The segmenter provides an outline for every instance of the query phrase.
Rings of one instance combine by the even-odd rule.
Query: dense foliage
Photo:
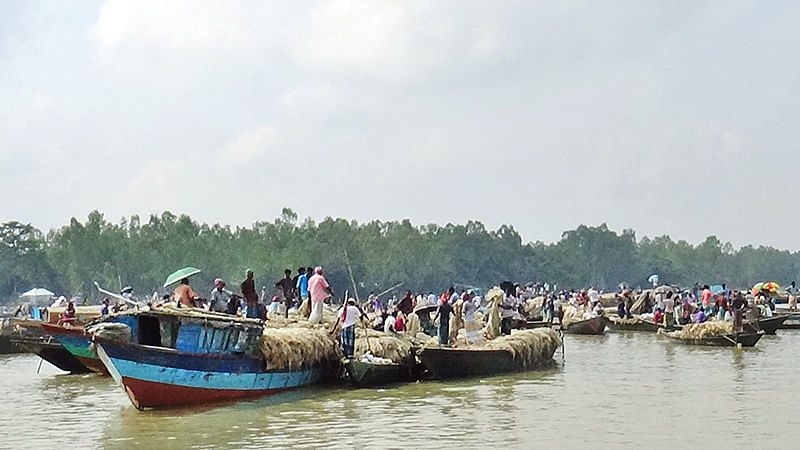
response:
[[[283,269],[314,265],[325,265],[329,280],[339,293],[352,288],[347,266],[351,269],[361,297],[404,282],[403,288],[418,290],[440,290],[452,284],[485,287],[505,279],[557,283],[563,288],[593,285],[613,290],[623,280],[632,286],[645,285],[649,274],[658,273],[665,282],[686,286],[699,282],[723,283],[743,287],[764,279],[786,282],[798,277],[800,254],[767,247],[744,247],[738,250],[712,236],[697,246],[665,236],[638,240],[631,229],[616,234],[604,224],[597,227],[583,226],[564,233],[558,243],[524,243],[513,227],[504,225],[492,232],[479,223],[413,226],[409,221],[364,223],[328,218],[317,224],[311,218],[299,223],[294,211],[285,208],[280,218],[270,222],[258,222],[249,228],[201,224],[184,215],[179,216],[166,212],[143,223],[137,215],[112,224],[95,210],[84,223],[73,218],[69,224],[45,235],[30,225],[14,222],[0,223],[0,299],[14,301],[19,293],[38,285],[62,294],[98,297],[91,281],[116,289],[122,284],[131,285],[142,296],[158,290],[169,272],[189,264],[204,270],[192,283],[201,293],[210,288],[213,277],[223,276],[234,289],[243,278],[246,267],[255,270],[258,285],[271,287],[281,276]]]

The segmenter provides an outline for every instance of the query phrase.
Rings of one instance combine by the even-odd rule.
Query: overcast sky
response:
[[[276,218],[285,205],[304,218],[411,219],[415,224],[482,221],[491,229],[509,222],[528,240],[557,241],[563,231],[585,224],[634,229],[639,237],[666,234],[695,243],[712,234],[737,246],[753,243],[800,250],[800,113],[800,2],[792,1],[567,1],[309,2],[160,1],[52,2],[0,0],[0,221],[21,220],[46,230],[97,209],[115,223],[123,216],[174,211],[201,221],[243,225]]]

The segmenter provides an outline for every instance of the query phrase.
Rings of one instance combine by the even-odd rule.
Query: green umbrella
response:
[[[201,270],[197,268],[189,266],[178,270],[169,275],[164,284],[164,288],[184,278],[197,274],[201,272]]]

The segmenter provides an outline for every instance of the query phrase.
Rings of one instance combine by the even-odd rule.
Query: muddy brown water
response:
[[[137,411],[111,379],[93,375],[67,375],[45,362],[37,375],[40,359],[33,355],[0,355],[0,448],[36,449],[41,448],[308,448],[450,448],[797,448],[800,444],[800,388],[800,331],[779,331],[777,336],[765,336],[754,349],[709,348],[683,346],[650,333],[608,333],[604,336],[567,336],[565,360],[549,370],[448,382],[425,381],[382,389],[354,389],[338,386],[310,387],[255,400],[180,409]]]

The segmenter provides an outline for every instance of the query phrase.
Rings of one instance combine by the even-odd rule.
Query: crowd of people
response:
[[[250,269],[245,270],[245,279],[240,283],[238,292],[230,291],[222,278],[215,278],[213,288],[206,299],[191,288],[188,277],[181,279],[171,296],[166,296],[161,300],[175,303],[178,307],[203,308],[216,313],[239,315],[249,318],[267,319],[268,314],[282,314],[287,317],[289,309],[296,306],[313,322],[317,323],[321,321],[323,304],[330,301],[333,291],[325,276],[323,267],[319,266],[315,268],[300,267],[293,278],[291,269],[286,269],[282,278],[274,283],[275,295],[266,300],[266,288],[262,288],[260,297],[256,287],[254,270]]]

